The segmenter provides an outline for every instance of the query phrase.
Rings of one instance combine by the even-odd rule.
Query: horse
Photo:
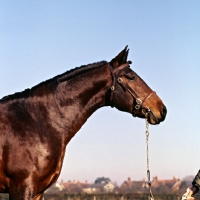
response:
[[[92,114],[101,107],[108,106],[114,107],[121,111],[130,113],[135,117],[146,118],[150,124],[154,125],[158,124],[164,120],[167,112],[165,105],[157,95],[130,67],[131,61],[127,61],[128,54],[129,50],[127,45],[119,54],[110,61],[102,61],[78,67],[70,70],[38,84],[30,89],[3,97],[0,101],[0,193],[9,193],[9,200],[38,200],[42,199],[44,191],[52,185],[58,179],[61,169],[67,144]]]

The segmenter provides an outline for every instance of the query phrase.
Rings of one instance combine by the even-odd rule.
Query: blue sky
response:
[[[199,153],[200,149],[199,135],[200,131],[200,94],[199,90],[200,80],[200,2],[196,0],[169,0],[165,1],[155,0],[138,0],[82,1],[78,0],[70,1],[58,0],[12,1],[0,0],[0,97],[29,88],[45,80],[78,66],[104,60],[109,61],[121,51],[128,44],[130,49],[129,58],[133,62],[132,67],[162,99],[168,108],[167,120],[158,126],[150,126],[150,159],[151,177],[156,175],[161,179],[169,179],[175,176],[182,178],[187,175],[195,175],[200,167]],[[95,112],[68,145],[62,171],[59,180],[76,180],[93,182],[96,177],[104,176],[120,183],[128,177],[137,180],[143,179],[146,175],[145,122],[141,119],[133,118],[130,114],[119,112],[118,110],[107,107]]]

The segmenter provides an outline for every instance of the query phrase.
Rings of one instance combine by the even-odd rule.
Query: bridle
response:
[[[158,120],[154,114],[151,110],[151,109],[146,106],[143,105],[143,103],[153,95],[157,94],[155,93],[157,92],[153,91],[143,99],[141,101],[141,99],[138,94],[126,85],[124,84],[123,79],[118,76],[118,72],[124,69],[125,68],[130,67],[129,62],[123,64],[118,67],[114,69],[113,68],[109,62],[109,67],[112,77],[112,85],[110,89],[111,90],[110,97],[111,107],[115,107],[113,105],[113,92],[115,89],[116,81],[123,88],[125,92],[128,91],[135,100],[136,104],[132,112],[132,113],[135,118],[141,107],[143,113],[145,116],[146,117],[151,113],[153,117],[154,117],[157,122]]]
[[[109,68],[111,72],[112,78],[112,85],[110,89],[111,93],[110,94],[110,98],[111,106],[114,107],[113,104],[113,92],[115,89],[116,79],[117,81],[117,83],[121,85],[125,92],[128,91],[135,100],[136,104],[134,107],[132,112],[134,117],[136,117],[137,111],[138,113],[140,108],[141,108],[144,115],[145,115],[146,125],[146,142],[147,166],[147,175],[149,191],[149,195],[150,200],[154,200],[154,198],[151,189],[150,173],[149,164],[149,149],[148,142],[149,134],[149,130],[148,126],[149,126],[148,120],[148,116],[151,112],[151,114],[157,122],[158,120],[154,114],[151,110],[151,109],[146,106],[143,105],[143,103],[153,95],[157,94],[156,93],[155,91],[150,92],[150,94],[148,94],[142,101],[138,94],[126,85],[124,84],[123,79],[118,76],[118,72],[122,70],[127,67],[131,67],[128,65],[131,63],[127,62],[127,63],[120,65],[118,68],[114,69],[109,63]]]

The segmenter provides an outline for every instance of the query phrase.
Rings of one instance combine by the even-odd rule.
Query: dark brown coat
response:
[[[7,96],[0,100],[0,192],[10,193],[10,200],[22,200],[41,199],[43,193],[50,185],[56,181],[60,173],[63,161],[66,146],[70,140],[92,114],[101,107],[106,106],[113,105],[119,110],[131,113],[135,112],[135,97],[125,90],[128,88],[133,92],[135,92],[140,99],[145,99],[152,91],[137,74],[131,70],[128,66],[116,72],[113,77],[112,70],[116,69],[121,65],[127,63],[127,58],[128,52],[126,47],[123,51],[110,62],[100,62],[78,68],[57,76],[34,87],[23,92]],[[139,110],[133,114],[139,117],[144,117],[142,109],[147,107],[151,109],[151,113],[149,113],[148,118],[149,122],[153,124],[157,124],[164,120],[166,113],[166,109],[159,97],[155,93],[145,101]],[[112,81],[121,76],[124,85]],[[113,91],[109,88],[114,84],[115,88]]]

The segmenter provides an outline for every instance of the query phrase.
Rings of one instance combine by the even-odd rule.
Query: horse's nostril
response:
[[[167,109],[164,105],[162,111],[163,118],[164,117],[165,117],[167,113]]]

